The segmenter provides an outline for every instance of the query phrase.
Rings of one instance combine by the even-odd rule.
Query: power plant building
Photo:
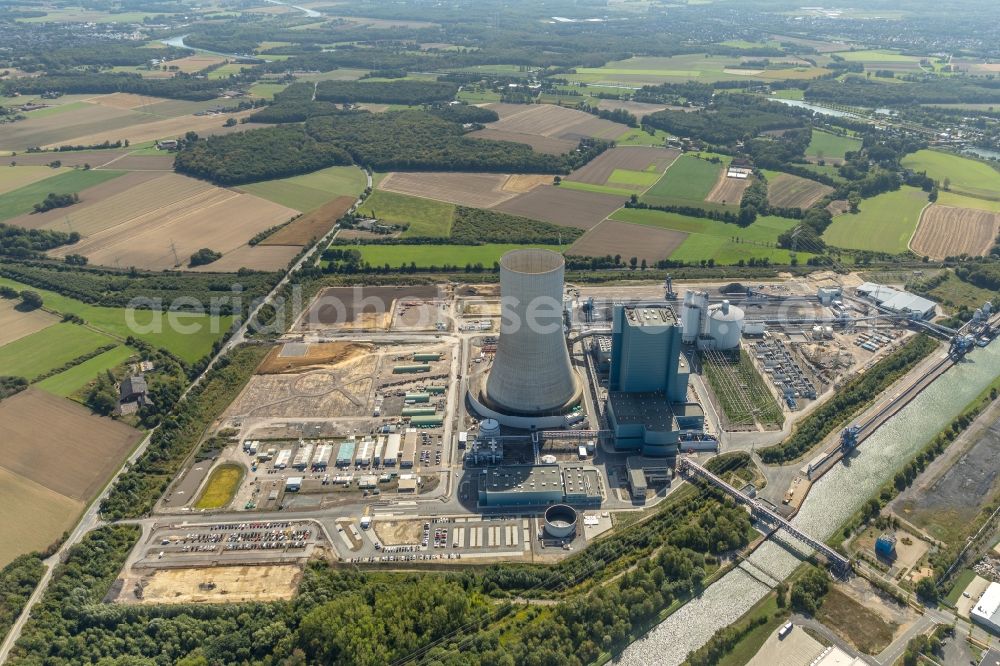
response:
[[[600,485],[600,475],[596,468],[581,465],[562,468],[556,464],[512,465],[485,468],[479,473],[478,492],[479,505],[484,507],[545,506],[566,502],[583,505],[599,506],[602,500]]]
[[[565,260],[559,253],[540,249],[524,249],[508,252],[500,260],[501,325],[493,364],[483,385],[470,389],[469,398],[475,411],[484,417],[496,419],[505,426],[527,429],[535,427],[562,427],[562,416],[580,400],[583,389],[571,364],[564,330],[563,293]]]
[[[675,454],[683,434],[690,432],[703,432],[705,415],[699,404],[687,402],[687,390],[690,368],[682,350],[684,326],[671,309],[664,307],[634,306],[617,306],[613,312],[612,346],[607,407],[609,425],[614,434],[615,448],[619,450],[640,451],[645,455],[662,457]]]

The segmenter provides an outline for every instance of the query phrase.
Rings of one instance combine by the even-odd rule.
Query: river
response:
[[[862,118],[859,115],[825,107],[798,100],[769,97],[769,100],[791,106],[807,109],[819,114],[837,117],[841,117]]]
[[[865,440],[850,461],[835,466],[814,485],[793,523],[816,538],[827,539],[884,483],[935,434],[1000,374],[1000,341],[985,348],[976,348],[966,359],[949,370]],[[716,632],[738,620],[771,589],[771,579],[783,580],[799,565],[800,559],[779,545],[769,541],[760,546],[745,562],[712,585],[698,598],[691,601],[627,649],[619,662],[628,666],[675,666],[681,664],[689,652],[705,644]]]

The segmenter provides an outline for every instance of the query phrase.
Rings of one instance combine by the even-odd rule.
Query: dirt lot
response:
[[[231,603],[253,601],[273,601],[293,598],[302,574],[301,566],[293,565],[263,565],[259,566],[229,566],[159,570],[142,579],[147,582],[140,603],[148,604],[163,603]],[[123,589],[122,594],[132,598],[133,589]],[[203,584],[214,584],[214,588],[204,589]]]
[[[326,343],[312,343],[306,344],[306,352],[299,355],[290,355],[285,345],[276,347],[271,351],[258,368],[257,374],[270,374],[293,373],[301,372],[321,366],[334,366],[372,352],[373,348],[371,345],[346,342],[330,342]]]
[[[751,183],[751,178],[741,179],[727,177],[724,171],[720,175],[719,179],[713,188],[705,198],[706,202],[732,205],[738,206],[744,192]]]
[[[798,207],[804,210],[810,207],[820,199],[833,191],[833,188],[818,182],[788,174],[782,174],[768,182],[768,200],[771,205],[779,207]]]
[[[0,431],[3,435],[3,456],[0,465],[10,471],[71,499],[87,501],[100,489],[114,470],[118,468],[125,455],[142,436],[140,432],[117,421],[92,415],[90,410],[78,404],[35,389],[29,389],[0,402]]]
[[[557,155],[565,154],[576,148],[579,142],[575,141],[524,133],[490,129],[482,129],[466,135],[474,138],[528,144],[535,152]]]
[[[935,538],[948,542],[962,538],[965,529],[997,492],[1000,472],[995,462],[1000,454],[1000,407],[993,406],[952,445],[944,456],[940,457],[908,488],[893,501],[891,509]]]
[[[555,186],[541,186],[528,193],[520,195],[495,207],[498,210],[512,214],[550,222],[561,225],[589,229],[601,222],[625,203],[626,197],[559,188]]]
[[[260,243],[260,245],[282,245],[301,246],[311,242],[315,238],[320,238],[330,231],[336,223],[353,205],[356,199],[349,196],[342,196],[336,198],[317,209],[298,218],[288,225],[279,230]]]
[[[231,251],[226,252],[222,258],[210,264],[188,269],[197,272],[236,272],[241,268],[247,268],[264,271],[277,271],[286,268],[290,262],[300,251],[302,247],[289,245],[268,245],[259,244],[255,246],[243,245]]]
[[[23,311],[16,309],[21,302],[17,299],[0,298],[0,346],[4,345],[43,329],[58,322],[58,318],[39,309],[27,311]]]
[[[984,211],[933,204],[923,211],[918,228],[911,240],[910,247],[917,255],[925,255],[937,260],[950,256],[965,254],[973,256],[982,256],[989,252],[1000,229],[1000,214]]]
[[[72,527],[85,506],[84,502],[67,497],[0,467],[0,504],[3,508],[4,520],[0,521],[0,567],[4,566],[21,554],[46,548],[60,537],[63,532]]]
[[[621,255],[626,262],[632,257],[636,257],[640,260],[645,259],[650,263],[666,258],[684,242],[688,234],[672,230],[649,227],[610,220],[606,220],[591,229],[570,247],[566,254],[585,256]]]
[[[662,173],[671,164],[675,161],[680,154],[680,150],[660,148],[635,146],[615,147],[605,152],[581,168],[573,172],[567,179],[579,182],[598,185],[605,185],[615,169],[642,171],[654,166],[657,173]]]
[[[385,176],[378,187],[382,190],[479,208],[491,208],[516,196],[516,192],[508,192],[503,189],[509,177],[505,174],[474,173],[392,172]]]
[[[285,375],[257,375],[253,377],[239,397],[229,408],[227,416],[284,418],[351,417],[370,416],[369,404],[380,359],[379,355],[365,355],[324,369]]]
[[[359,314],[391,316],[396,299],[428,300],[440,297],[436,285],[413,285],[411,286],[371,287],[343,287],[329,288],[320,293],[311,305],[309,311],[298,325],[303,326],[328,326],[355,322]]]
[[[380,541],[385,545],[411,545],[420,543],[423,532],[423,521],[417,520],[402,520],[398,521],[386,520],[378,520],[373,522],[373,528]]]

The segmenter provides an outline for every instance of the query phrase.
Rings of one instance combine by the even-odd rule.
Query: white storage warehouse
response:
[[[996,583],[991,583],[970,611],[971,619],[994,633],[1000,634],[1000,584]]]

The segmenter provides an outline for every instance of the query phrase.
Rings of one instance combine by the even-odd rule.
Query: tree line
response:
[[[364,102],[394,104],[415,105],[445,101],[453,99],[458,89],[457,85],[447,82],[415,80],[400,80],[383,82],[367,81],[346,81],[324,80],[316,84],[316,100],[338,103],[351,103]]]

